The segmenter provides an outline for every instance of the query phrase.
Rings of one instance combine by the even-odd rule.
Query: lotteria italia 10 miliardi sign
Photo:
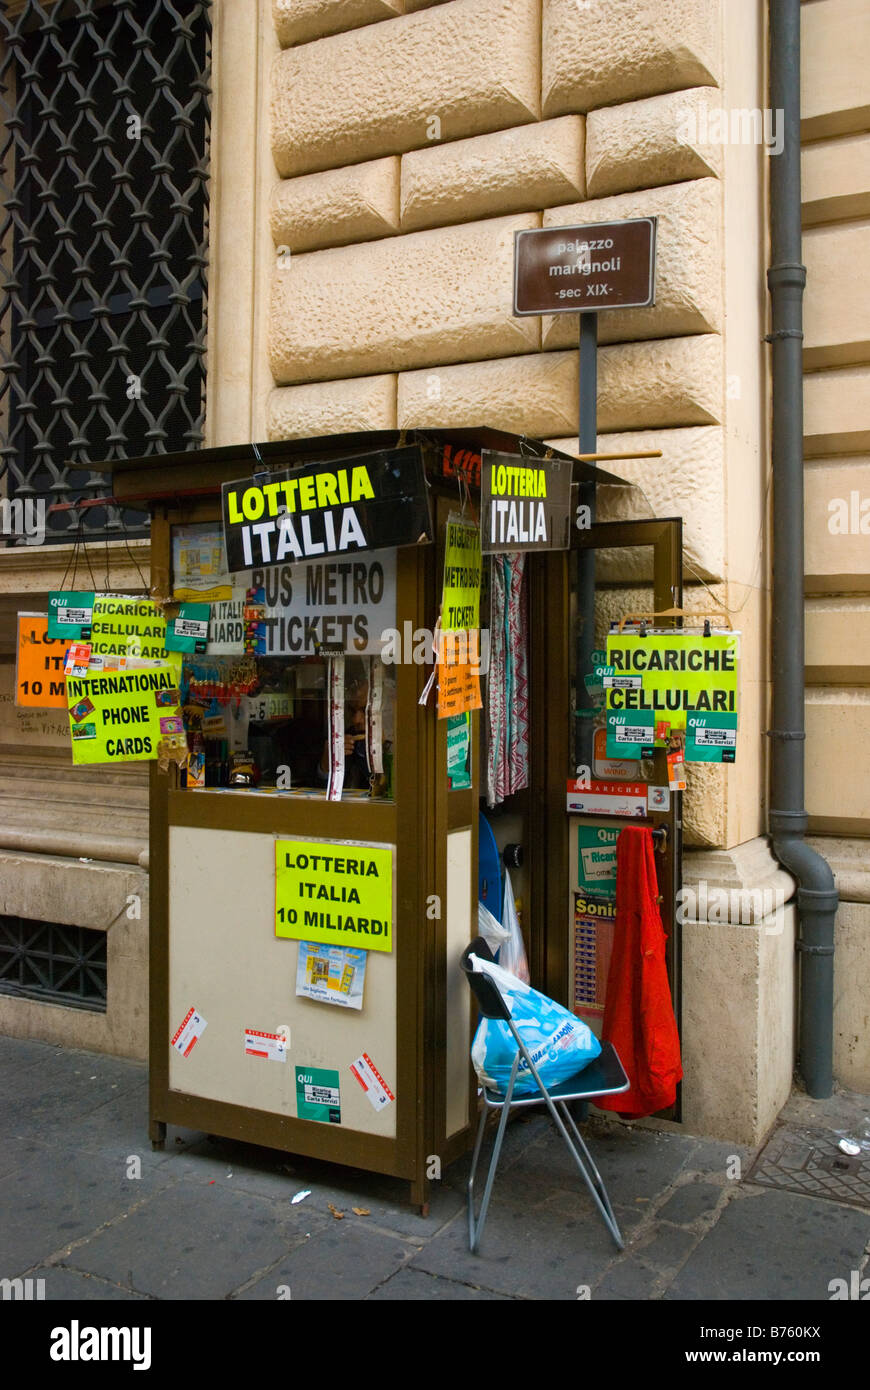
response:
[[[275,472],[222,485],[223,528],[228,572],[235,573],[257,566],[272,565],[428,542],[432,539],[431,517],[421,448],[411,446]]]

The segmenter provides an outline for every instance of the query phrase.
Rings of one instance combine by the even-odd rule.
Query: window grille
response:
[[[0,464],[9,498],[43,499],[47,505],[105,495],[106,478],[88,471],[88,462],[196,448],[203,440],[205,376],[205,281],[208,235],[210,0],[5,0],[0,9],[0,189],[3,201],[0,280]],[[70,541],[81,525],[86,538],[147,534],[147,517],[127,509],[95,507],[47,514],[47,540]]]
[[[28,919],[16,916],[0,915],[0,993],[61,1004],[105,1013],[107,992],[107,935],[104,931]]]

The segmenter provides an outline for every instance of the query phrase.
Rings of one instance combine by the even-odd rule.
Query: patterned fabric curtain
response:
[[[486,722],[487,744],[486,792],[488,806],[492,807],[528,785],[528,615],[524,552],[492,555],[490,598],[490,659],[487,686]]]

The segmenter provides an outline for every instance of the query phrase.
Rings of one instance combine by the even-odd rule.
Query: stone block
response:
[[[599,315],[599,342],[629,341],[723,331],[724,318],[722,287],[722,190],[718,179],[706,178],[546,210],[542,225],[556,227],[648,216],[657,216],[657,249],[654,305],[647,308],[606,310]],[[547,349],[563,348],[577,344],[577,320],[575,314],[562,314],[543,319],[543,346]]]
[[[395,234],[399,226],[399,157],[393,156],[382,159],[282,181],[273,190],[270,209],[271,233],[276,246],[287,246],[294,253],[366,241]]]
[[[574,111],[586,112],[595,107],[703,85],[717,85],[721,71],[720,6],[712,0],[669,0],[611,0],[605,5],[592,0],[543,0],[542,97],[545,116]]]
[[[805,226],[854,218],[870,216],[870,134],[864,133],[810,144],[801,153],[802,219]]]
[[[870,685],[870,604],[865,597],[839,595],[830,597],[808,597],[806,604],[806,679],[811,684]]]
[[[540,117],[538,0],[454,0],[448,4],[290,49],[278,54],[273,68],[272,153],[280,175],[286,177],[425,147],[432,140],[453,140],[534,121]]]
[[[595,198],[713,175],[720,176],[722,171],[722,146],[707,139],[709,129],[708,112],[722,100],[717,88],[703,87],[653,97],[590,111],[587,117],[586,148],[587,195]]]
[[[870,458],[844,460],[821,460],[808,464],[805,469],[804,539],[807,588],[811,591],[867,591],[870,582]]]
[[[858,131],[866,131],[870,125],[870,32],[864,0],[818,0],[801,6],[801,135],[805,140]]]
[[[392,373],[377,376],[280,388],[270,394],[268,405],[268,436],[270,440],[314,437],[348,432],[392,429],[396,427],[396,377]]]
[[[601,484],[598,490],[598,515],[601,522],[647,517],[683,517],[683,539],[687,581],[723,579],[725,572],[724,515],[725,507],[723,430],[718,426],[679,429],[618,432],[597,436],[599,452],[623,452],[662,449],[662,458],[619,461],[601,466],[643,489],[649,504],[645,505],[634,490]],[[629,566],[619,568],[620,583],[647,578],[646,556],[641,552],[629,552]],[[577,438],[554,438],[547,441],[570,453],[577,453]]]
[[[403,155],[401,163],[401,226],[407,230],[466,221],[506,213],[536,210],[585,195],[584,166],[584,120],[578,115],[421,149]]]
[[[533,354],[486,362],[456,365],[399,374],[398,427],[473,427],[483,422],[499,422],[499,427],[543,438],[578,427],[578,360],[576,352]],[[716,334],[638,344],[619,344],[600,349],[598,361],[598,420],[603,429],[634,429],[715,423],[721,414],[721,341]]]
[[[808,228],[803,235],[802,248],[807,271],[807,284],[804,303],[804,365],[808,370],[870,362],[870,270],[867,253],[867,233],[865,225],[857,223]]]
[[[804,415],[804,457],[809,458],[835,454],[851,454],[870,453],[870,366],[856,366],[805,374],[803,381]]]
[[[360,375],[528,352],[540,348],[540,320],[512,317],[513,231],[539,226],[539,215],[524,215],[414,233],[350,248],[340,248],[293,256],[289,269],[273,273],[270,327],[270,362],[278,385]]]
[[[870,977],[870,904],[843,902],[839,907],[835,929],[834,977],[834,1075],[841,1086],[866,1095],[870,1090],[870,995],[865,984]]]
[[[273,20],[278,38],[282,47],[305,43],[335,33],[351,30],[385,19],[392,18],[404,12],[403,0],[272,0]]]
[[[870,801],[867,790],[870,785],[870,689],[860,686],[836,687],[809,687],[806,696],[806,807],[810,817],[811,828],[819,832],[866,834],[870,826]]]

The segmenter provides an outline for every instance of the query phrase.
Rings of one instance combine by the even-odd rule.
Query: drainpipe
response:
[[[772,714],[769,828],[775,857],[797,880],[798,939],[800,992],[799,1069],[810,1097],[823,1098],[832,1094],[834,922],[839,898],[828,862],[805,843],[808,816],[804,806],[804,751],[805,735],[803,411],[802,390],[802,301],[807,272],[801,261],[800,110],[800,0],[769,0],[770,98],[774,118],[781,122],[783,141],[781,153],[770,157],[771,263],[767,275],[772,314],[772,434],[773,490],[772,663]]]

